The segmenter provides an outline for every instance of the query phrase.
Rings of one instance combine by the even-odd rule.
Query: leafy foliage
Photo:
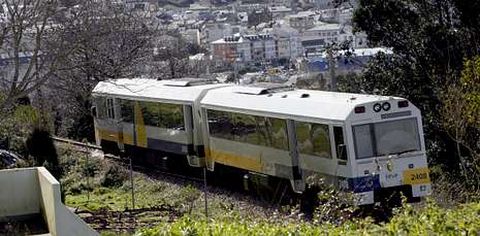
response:
[[[444,94],[452,87],[462,83],[462,69],[467,66],[463,64],[464,58],[472,58],[480,53],[480,45],[478,41],[480,34],[480,22],[471,19],[478,19],[478,15],[472,12],[480,12],[480,4],[471,2],[467,4],[462,1],[452,0],[372,0],[360,0],[354,15],[354,25],[356,30],[365,32],[371,46],[384,46],[392,49],[393,55],[378,54],[366,67],[362,76],[349,75],[339,79],[339,88],[343,91],[368,93],[404,97],[408,99],[422,111],[427,148],[430,163],[442,165],[444,169],[453,172],[466,174],[464,168],[459,169],[464,155],[469,156],[476,155],[472,151],[462,146],[462,153],[458,152],[456,146],[459,137],[449,134],[447,126],[442,118],[449,114],[444,111],[453,111],[443,103],[445,98]],[[468,129],[466,135],[475,141],[475,133]],[[478,89],[479,83],[471,83],[472,87]],[[475,99],[475,95],[469,95],[465,99]],[[446,93],[458,98],[452,91]],[[480,109],[471,108],[474,113]],[[473,118],[474,114],[464,114]]]
[[[264,219],[250,220],[252,219],[238,219],[231,221],[213,221],[195,220],[189,217],[185,217],[171,223],[165,222],[153,228],[139,230],[136,235],[141,236],[166,235],[433,235],[445,235],[470,234],[474,235],[480,233],[480,204],[473,204],[463,205],[454,209],[444,209],[429,201],[427,205],[419,209],[415,209],[410,205],[406,205],[402,208],[400,208],[390,222],[381,224],[373,224],[371,219],[355,220],[349,221],[339,226],[328,223],[317,225],[306,222],[296,223],[272,223]]]
[[[442,110],[444,123],[445,128],[451,137],[456,141],[457,145],[456,151],[460,157],[462,169],[465,174],[469,176],[466,182],[474,186],[480,187],[480,96],[480,55],[470,60],[466,60],[462,72],[460,81],[446,89],[443,95],[443,101],[444,105]]]
[[[118,187],[122,185],[123,185],[123,183],[127,178],[127,172],[123,168],[116,164],[113,163],[108,165],[107,169],[103,176],[101,180],[101,186],[106,187]]]

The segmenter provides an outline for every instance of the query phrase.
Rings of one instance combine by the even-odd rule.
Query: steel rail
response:
[[[147,167],[140,165],[133,165],[133,168],[137,171],[139,170],[146,174],[155,174],[167,176],[180,179],[187,180],[194,182],[203,183],[204,179],[202,178],[189,177],[184,175],[170,172],[157,169],[153,167]],[[52,139],[56,142],[61,143],[70,144],[77,147],[83,148],[83,150],[77,148],[77,151],[86,152],[90,152],[89,148],[90,149],[98,150],[102,150],[101,146],[95,145],[89,143],[85,143],[69,139],[57,137],[53,136]],[[122,158],[118,156],[110,154],[103,154],[104,158],[123,164],[128,164],[128,159]]]

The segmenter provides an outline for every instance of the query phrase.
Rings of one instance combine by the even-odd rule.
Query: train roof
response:
[[[202,106],[209,108],[215,108],[223,110],[236,111],[254,111],[254,113],[265,113],[282,117],[289,117],[293,116],[327,120],[335,120],[339,121],[346,120],[356,106],[373,102],[400,98],[372,95],[356,94],[310,90],[295,89],[282,86],[278,86],[278,90],[270,88],[265,88],[261,86],[234,86],[215,89],[208,92],[201,102]]]
[[[132,79],[119,79],[99,82],[93,91],[93,94],[98,95],[108,95],[127,99],[129,98],[139,100],[151,101],[160,100],[167,100],[181,102],[192,102],[206,89],[217,88],[215,87],[225,86],[224,84],[220,84],[215,81],[206,79],[192,78],[186,78],[170,80],[159,80],[144,78],[136,78]]]

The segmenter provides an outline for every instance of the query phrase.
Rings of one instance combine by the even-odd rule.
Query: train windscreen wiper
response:
[[[400,156],[406,153],[413,152],[413,151],[417,151],[417,149],[409,149],[396,153],[397,156]]]

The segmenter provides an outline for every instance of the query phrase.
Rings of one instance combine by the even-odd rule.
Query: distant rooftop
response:
[[[296,14],[291,15],[288,17],[293,18],[305,17],[309,16],[316,15],[316,13],[312,11],[301,11],[303,12],[299,12]]]
[[[317,25],[312,28],[311,28],[306,31],[321,31],[336,30],[340,30],[342,26],[339,24],[333,24],[323,23],[318,25]]]

